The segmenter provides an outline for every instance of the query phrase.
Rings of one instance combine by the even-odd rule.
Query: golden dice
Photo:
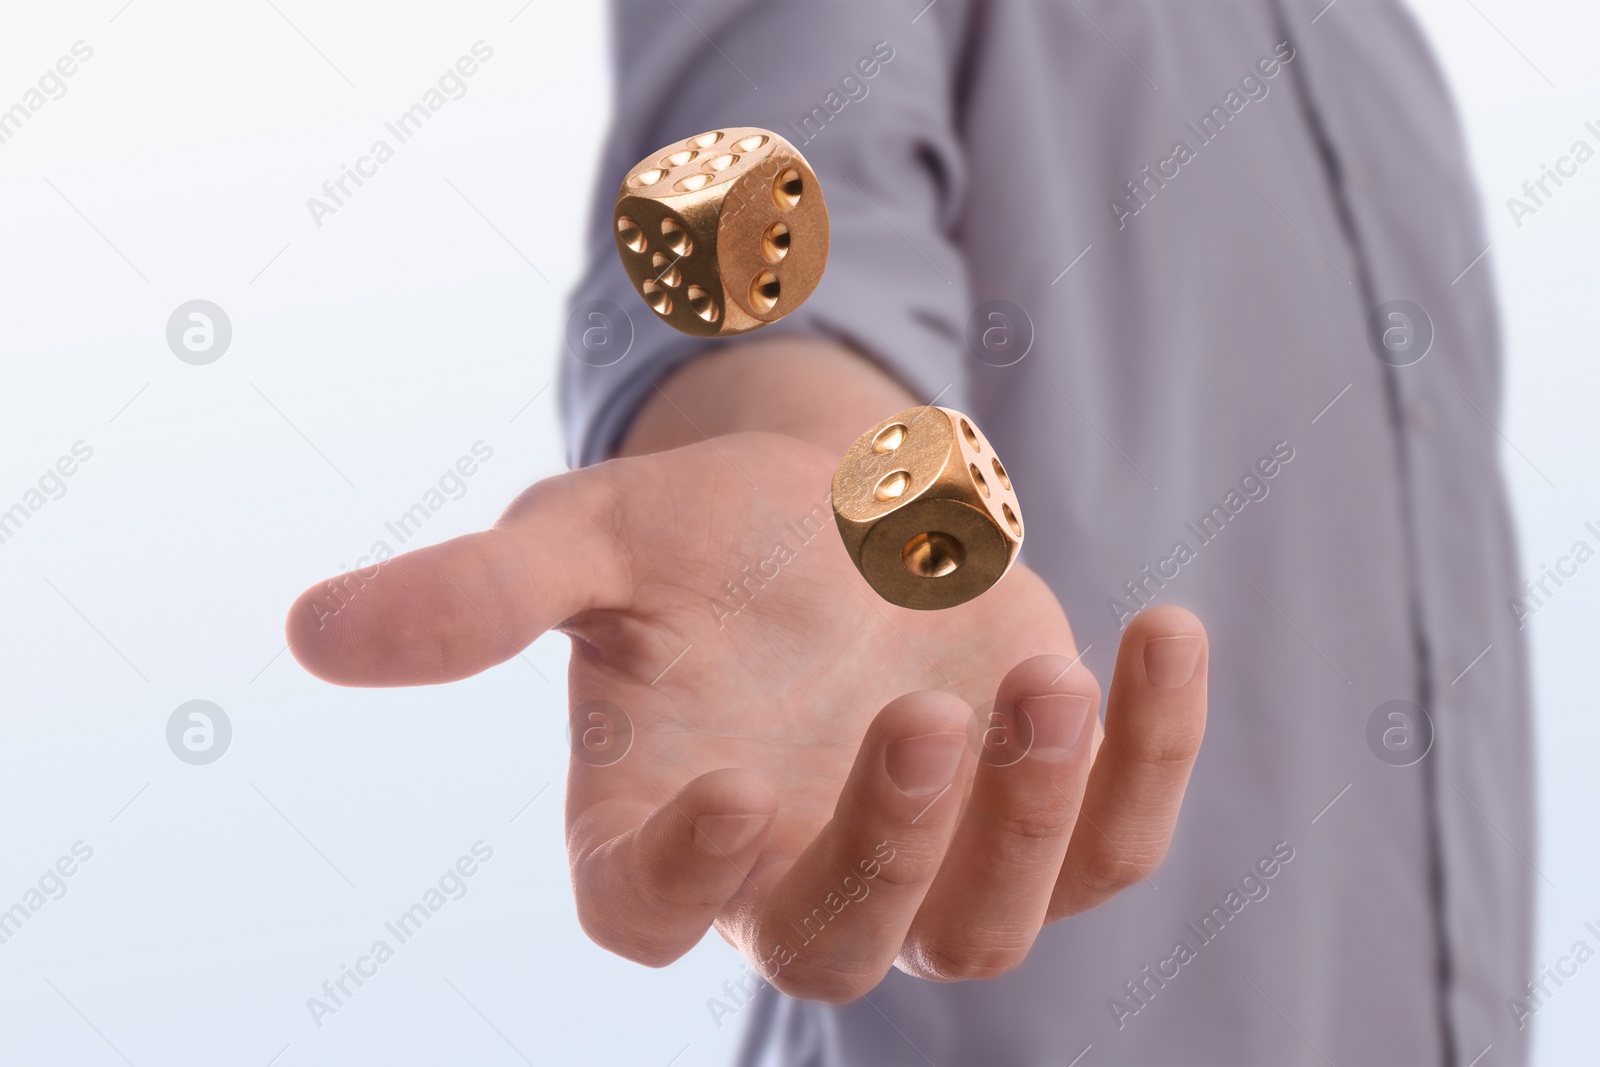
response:
[[[1004,575],[1018,555],[1024,535],[1020,507],[1005,468],[991,446],[968,417],[951,409],[930,406],[910,409],[885,420],[860,437],[844,454],[831,483],[835,519],[848,552],[863,577],[884,600],[907,608],[936,609],[959,605],[983,593]]]
[[[686,334],[709,337],[738,335],[774,322],[797,308],[816,288],[825,267],[829,243],[828,214],[815,173],[792,144],[770,131],[744,126],[710,131],[666,147],[638,163],[625,177],[614,208],[614,234],[624,270],[637,291],[662,320]]]

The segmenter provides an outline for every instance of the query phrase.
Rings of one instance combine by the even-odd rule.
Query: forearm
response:
[[[763,431],[787,434],[841,454],[862,432],[875,423],[918,402],[908,391],[881,369],[839,343],[821,339],[784,337],[736,344],[686,363],[659,386],[642,406],[618,450],[619,455],[636,455],[678,447],[719,435],[744,431]]]

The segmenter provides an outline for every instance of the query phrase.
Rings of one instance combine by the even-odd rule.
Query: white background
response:
[[[304,0],[103,0],[6,8],[0,16],[0,108],[9,107],[78,39],[95,55],[0,151],[0,511],[81,439],[94,455],[0,551],[0,910],[81,839],[95,854],[0,952],[0,1062],[50,1064],[628,1063],[722,1064],[739,1027],[716,1028],[704,1004],[742,965],[715,937],[666,972],[636,968],[591,946],[576,927],[562,848],[565,642],[555,637],[470,682],[423,690],[345,691],[310,680],[282,650],[285,607],[309,582],[355,564],[455,461],[481,440],[494,454],[411,544],[483,528],[525,484],[565,468],[550,383],[610,93],[600,5],[505,2],[312,5]],[[1498,278],[1506,320],[1508,405],[1500,417],[1527,574],[1556,561],[1599,515],[1594,304],[1600,159],[1517,229],[1504,201],[1600,120],[1599,13],[1588,3],[1432,0],[1417,6],[1459,97],[1494,244],[1481,264]],[[1540,734],[1540,962],[1554,962],[1600,913],[1593,819],[1600,797],[1589,638],[1600,618],[1600,562],[1581,570],[1532,621]],[[454,100],[319,229],[304,204],[480,38],[495,52]],[[480,839],[495,853],[448,906],[319,1029],[305,1004]],[[1572,978],[1536,1019],[1539,1064],[1592,1061],[1600,997],[1600,962]],[[231,349],[208,367],[183,364],[165,346],[167,316],[195,297],[221,304],[234,326]],[[189,767],[166,748],[167,717],[192,698],[222,705],[235,733],[220,763]]]

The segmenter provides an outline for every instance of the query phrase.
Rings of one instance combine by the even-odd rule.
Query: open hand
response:
[[[796,996],[842,1002],[867,993],[893,966],[937,981],[994,976],[1020,963],[1044,923],[1092,908],[1152,871],[1165,853],[1205,725],[1207,650],[1200,622],[1180,608],[1152,608],[1130,623],[1120,644],[1101,744],[1098,682],[1080,662],[1066,617],[1042,579],[1020,564],[980,598],[943,612],[915,612],[883,603],[857,575],[834,529],[827,498],[834,458],[815,446],[778,434],[742,433],[573,472],[534,485],[492,529],[400,556],[371,571],[313,586],[292,607],[286,628],[294,656],[316,676],[350,686],[418,685],[458,680],[510,658],[548,629],[572,637],[569,683],[574,744],[567,798],[568,845],[579,918],[594,941],[650,966],[674,961],[714,926],[781,990]]]

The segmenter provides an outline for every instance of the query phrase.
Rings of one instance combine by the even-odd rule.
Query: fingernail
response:
[[[703,815],[694,820],[696,848],[703,853],[724,855],[736,852],[749,845],[765,828],[772,820],[772,815]]]
[[[1032,742],[1029,752],[1031,758],[1048,762],[1059,762],[1075,752],[1088,733],[1095,716],[1087,696],[1068,694],[1042,694],[1019,699],[1018,705],[1032,727]]]
[[[904,793],[911,796],[925,796],[937,792],[950,784],[959,766],[967,737],[960,733],[942,733],[906,738],[890,743],[885,750],[886,771],[891,781]]]
[[[1199,636],[1171,636],[1151,639],[1146,644],[1144,652],[1144,663],[1147,680],[1155,686],[1166,688],[1177,688],[1187,684],[1194,675],[1199,658],[1202,642]]]

